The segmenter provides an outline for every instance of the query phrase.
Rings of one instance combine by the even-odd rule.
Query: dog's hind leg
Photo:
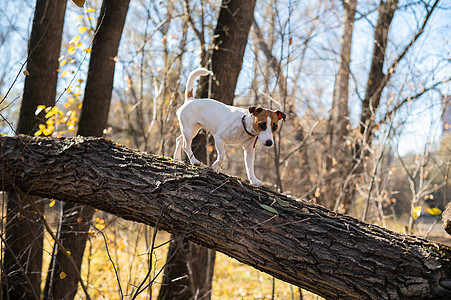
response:
[[[185,126],[182,130],[183,142],[183,149],[189,158],[192,165],[200,165],[201,163],[194,155],[191,145],[192,145],[192,140],[200,129],[201,128],[199,125],[195,125],[191,130],[191,128],[187,129]]]
[[[213,163],[212,168],[217,172],[219,172],[225,160],[225,154],[224,141],[218,137],[216,136],[214,137],[215,141],[215,145],[217,152],[217,160]]]
[[[176,140],[176,146],[173,158],[177,160],[181,160],[182,158],[182,151],[183,139],[183,135],[180,135]]]

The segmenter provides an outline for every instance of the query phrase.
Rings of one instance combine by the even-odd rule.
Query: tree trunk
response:
[[[97,25],[96,34],[93,41],[93,45],[80,120],[77,134],[83,136],[102,136],[107,123],[113,84],[113,80],[115,69],[115,58],[117,54],[129,5],[129,0],[115,0],[113,1],[103,1],[101,10]],[[91,220],[95,210],[89,206],[80,205],[76,203],[63,203],[63,215],[61,219],[61,225],[60,238],[65,248],[69,250],[79,270],[75,270],[64,253],[60,251],[56,252],[57,244],[53,252],[57,255],[52,257],[44,292],[45,299],[73,299],[77,291],[79,272],[81,266]],[[67,276],[62,280],[59,275],[63,271]]]
[[[386,0],[386,2],[381,0],[379,10],[379,15],[376,27],[374,33],[374,46],[370,70],[366,90],[365,97],[362,103],[362,110],[360,120],[360,133],[364,136],[363,139],[366,143],[370,143],[372,137],[374,120],[379,104],[382,92],[384,86],[381,86],[385,75],[383,71],[389,31],[393,17],[398,5],[398,0]]]
[[[214,35],[211,58],[211,69],[215,75],[212,81],[210,97],[232,106],[237,80],[241,70],[244,53],[253,19],[255,1],[223,0]],[[180,242],[176,236],[172,236],[171,245],[167,255],[168,260],[172,256],[172,261],[168,263],[169,267],[165,269],[163,282],[160,289],[158,299],[210,299],[212,280],[215,258],[215,252],[209,249],[194,244],[188,241],[181,241],[182,246],[176,247]],[[206,145],[211,143],[207,142],[208,136],[202,130],[193,141],[193,149],[197,158],[206,163],[209,154]],[[197,92],[197,98],[207,98],[209,94],[209,77],[200,77]],[[173,280],[180,278],[188,278],[189,280],[182,282]],[[170,250],[185,249],[174,253]],[[185,285],[189,282],[189,289]]]
[[[351,153],[350,149],[346,144],[346,137],[348,136],[349,116],[348,105],[351,50],[353,31],[357,0],[343,0],[344,13],[342,27],[342,36],[340,46],[339,68],[335,78],[335,84],[333,96],[333,100],[328,123],[329,151],[326,156],[326,160],[327,176],[325,186],[328,193],[324,195],[324,198],[329,200],[328,207],[333,208],[337,211],[339,202],[343,205],[341,211],[348,211],[351,204],[352,193],[344,184],[347,175],[355,162],[349,159]],[[345,195],[341,201],[337,201],[341,192]]]
[[[16,134],[33,134],[37,129],[38,124],[44,123],[44,111],[36,116],[35,112],[38,105],[54,106],[56,94],[58,59],[60,51],[66,6],[66,0],[52,1],[38,0],[36,4],[32,29],[28,46],[28,53],[27,70],[29,74],[25,79],[24,90]],[[4,270],[2,277],[2,283],[5,295],[11,299],[39,299],[41,278],[43,237],[42,225],[38,220],[36,213],[31,210],[15,192],[8,193],[5,239]],[[45,201],[33,196],[32,200],[43,211]]]
[[[191,299],[210,299],[213,273],[216,253],[215,251],[196,244],[173,233],[169,246],[162,284],[158,295],[158,299],[178,299],[182,300]]]
[[[451,295],[451,248],[414,236],[399,234],[377,226],[364,223],[348,216],[332,212],[320,206],[294,199],[267,189],[252,186],[237,178],[215,173],[211,168],[197,168],[165,158],[132,150],[100,138],[70,138],[60,139],[23,137],[0,137],[0,149],[2,186],[5,190],[18,189],[23,194],[54,198],[76,203],[87,204],[126,219],[150,225],[158,224],[159,228],[221,252],[280,279],[313,292],[328,299],[449,299]]]
[[[173,300],[178,299],[182,300],[187,299],[191,299],[193,294],[191,291],[191,280],[188,269],[187,264],[189,260],[188,249],[190,242],[181,237],[177,237],[176,235],[171,235],[171,243],[170,241],[166,261],[166,265],[164,271],[163,278],[157,299],[160,300],[172,299]]]
[[[237,80],[241,70],[244,53],[248,38],[250,29],[254,19],[255,0],[242,1],[238,0],[223,0],[220,11],[212,45],[213,50],[211,60],[211,69],[214,73],[214,79],[211,86],[211,98],[222,102],[228,105],[233,105],[234,96]],[[199,86],[202,92],[197,95],[203,98],[208,96],[208,77],[202,77],[199,82]]]
[[[65,13],[67,0],[59,0],[49,2],[45,0],[37,0],[33,22],[32,30],[28,46],[28,53],[27,70],[29,75],[25,77],[24,93],[22,101],[17,129],[18,134],[32,134],[37,131],[37,125],[45,122],[45,111],[35,116],[35,112],[38,105],[42,105],[51,106],[55,104],[56,90],[58,71],[58,59],[60,52]]]
[[[342,36],[340,46],[339,68],[335,80],[335,85],[333,97],[333,102],[330,114],[330,122],[331,132],[330,145],[333,149],[337,150],[343,147],[348,131],[347,126],[349,122],[348,102],[350,69],[352,40],[357,0],[343,0],[344,14],[342,28]]]

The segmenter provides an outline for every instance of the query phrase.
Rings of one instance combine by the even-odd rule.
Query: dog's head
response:
[[[260,107],[251,106],[248,109],[252,116],[254,117],[253,128],[257,133],[259,139],[262,144],[269,147],[274,144],[274,140],[273,136],[274,132],[278,129],[278,121],[282,119],[285,121],[286,117],[285,113],[279,110],[274,111],[268,109],[264,109]]]

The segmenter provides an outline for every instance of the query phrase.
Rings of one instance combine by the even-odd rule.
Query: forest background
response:
[[[234,96],[234,105],[244,107],[255,105],[283,109],[289,117],[277,135],[276,148],[257,150],[256,174],[265,184],[277,190],[397,231],[411,233],[449,243],[437,222],[450,196],[448,185],[451,165],[450,32],[451,6],[444,1],[256,1],[254,15]],[[171,157],[179,130],[174,111],[183,103],[183,89],[189,72],[200,65],[211,68],[212,41],[221,5],[221,1],[135,1],[131,0],[117,56],[111,57],[116,66],[108,123],[102,135],[128,147]],[[125,294],[132,295],[147,273],[153,229],[97,211],[92,221],[82,271],[89,291],[100,298],[120,298],[119,288],[111,282],[120,282]],[[35,106],[36,116],[44,111],[45,119],[33,133],[44,136],[72,136],[76,134],[82,106],[92,44],[102,1],[87,1],[82,9],[68,1],[59,60],[56,105]],[[0,10],[0,62],[1,132],[13,136],[16,131],[26,70],[27,46],[32,26],[35,1],[7,1]],[[299,291],[283,283],[275,284],[272,278],[220,255],[215,264],[212,297],[218,299],[225,296],[248,298],[294,297]],[[387,4],[394,5],[393,18],[386,26],[387,39],[378,74],[374,48],[381,8]],[[167,247],[158,247],[152,268],[155,282],[137,297],[157,296],[162,278],[156,276],[164,265]],[[227,147],[228,155],[224,172],[245,178],[241,148]],[[61,203],[48,198],[45,211],[49,224],[57,231],[61,213]],[[54,240],[45,234],[43,279],[48,272]],[[6,202],[2,201],[2,235],[6,224]],[[374,82],[381,82],[379,91],[370,94]],[[161,244],[170,237],[164,233],[157,233]],[[214,154],[212,144],[206,143],[205,152]],[[345,80],[350,86],[340,88]],[[207,155],[207,165],[214,159]],[[2,243],[2,253],[9,246]],[[78,291],[77,297],[83,297],[83,291]],[[207,85],[214,85],[215,77]]]

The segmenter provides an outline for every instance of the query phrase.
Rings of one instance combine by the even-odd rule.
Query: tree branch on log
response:
[[[132,150],[101,138],[64,138],[60,139],[19,136],[15,137],[0,137],[1,177],[4,190],[20,189],[29,195],[54,198],[59,200],[89,205],[132,221],[153,225],[158,221],[159,228],[189,239],[194,242],[224,253],[242,262],[282,280],[306,289],[328,299],[337,298],[362,299],[449,299],[451,292],[451,248],[447,246],[413,236],[399,234],[377,226],[368,224],[348,216],[335,213],[322,207],[274,192],[266,188],[260,188],[247,184],[238,178],[216,173],[209,168],[197,168],[166,158]]]

